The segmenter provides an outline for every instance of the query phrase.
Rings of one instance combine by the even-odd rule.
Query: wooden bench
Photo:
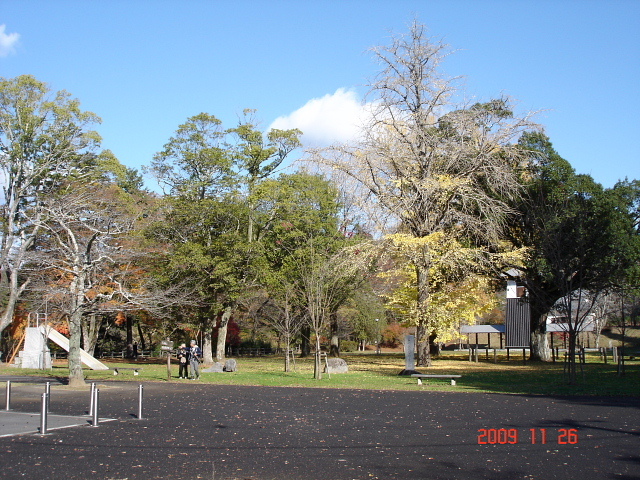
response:
[[[138,367],[117,367],[113,368],[114,373],[112,374],[117,375],[123,370],[133,370],[133,374],[134,376],[139,375],[139,371],[143,369],[144,368]]]
[[[451,385],[456,385],[456,378],[460,378],[462,376],[460,375],[452,375],[430,374],[412,374],[411,377],[417,378],[418,385],[422,385],[422,378],[447,378],[451,380]]]

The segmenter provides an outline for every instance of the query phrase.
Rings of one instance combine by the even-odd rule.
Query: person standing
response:
[[[177,353],[177,357],[179,365],[179,379],[187,379],[188,377],[189,356],[189,352],[187,348],[185,343],[182,343],[179,348]]]
[[[197,344],[195,340],[191,340],[190,344],[189,355],[189,359],[190,379],[199,379],[200,375],[199,366],[201,361],[202,355],[202,351]]]

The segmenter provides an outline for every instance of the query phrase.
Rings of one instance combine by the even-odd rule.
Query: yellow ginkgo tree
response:
[[[457,89],[457,79],[444,77],[438,69],[448,53],[446,45],[427,37],[423,26],[414,21],[408,34],[394,36],[388,46],[374,48],[372,53],[382,68],[371,84],[369,103],[370,120],[363,125],[361,136],[352,142],[313,151],[312,158],[321,169],[339,172],[353,180],[350,194],[360,193],[358,205],[362,212],[374,213],[371,218],[380,219],[378,235],[404,234],[392,241],[407,264],[415,273],[415,296],[418,349],[417,363],[422,366],[431,363],[428,343],[432,294],[438,291],[435,274],[449,275],[450,265],[468,265],[461,272],[474,272],[473,262],[497,267],[502,260],[496,257],[507,221],[514,212],[508,205],[521,193],[519,174],[529,158],[516,142],[523,133],[537,128],[527,115],[519,117],[514,114],[510,100],[504,97],[476,103],[466,103]],[[435,247],[446,240],[457,242],[458,248],[444,249],[439,253]],[[466,278],[454,270],[456,280]]]
[[[450,341],[457,338],[460,324],[474,324],[478,318],[494,309],[497,305],[497,298],[494,294],[495,277],[491,274],[494,265],[504,262],[518,261],[521,252],[515,252],[499,254],[489,254],[486,250],[464,247],[456,240],[439,232],[419,240],[407,235],[397,234],[388,236],[389,251],[395,253],[398,267],[380,274],[387,279],[394,279],[395,285],[386,296],[386,305],[404,319],[405,325],[422,326],[430,344]],[[429,299],[426,306],[418,304],[417,274],[411,258],[427,246],[432,262],[428,274]]]

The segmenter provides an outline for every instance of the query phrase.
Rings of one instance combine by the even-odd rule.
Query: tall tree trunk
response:
[[[126,358],[134,358],[133,337],[133,321],[131,315],[124,313],[126,321],[125,323],[126,327]]]
[[[336,312],[332,312],[330,315],[330,331],[331,335],[330,342],[330,350],[329,355],[332,357],[340,357],[340,346],[339,333],[338,316]]]
[[[430,367],[432,363],[429,344],[429,337],[431,332],[429,330],[429,324],[427,316],[427,310],[429,298],[429,278],[428,265],[426,263],[421,265],[416,264],[417,284],[417,288],[418,292],[417,299],[418,320],[416,336],[417,350],[417,366],[423,366]]]
[[[566,359],[566,370],[567,378],[566,376],[567,383],[572,385],[576,383],[577,378],[576,373],[576,362],[575,357],[576,353],[577,339],[578,332],[571,327],[568,333],[568,341],[569,341],[567,358]],[[570,316],[568,321],[572,321]]]
[[[84,386],[85,384],[80,354],[81,330],[82,311],[80,309],[76,309],[69,318],[69,328],[70,332],[68,357],[69,373],[69,383],[70,387],[77,387]]]
[[[212,324],[215,323],[210,321],[204,331],[202,348],[203,352],[203,364],[208,365],[212,365],[214,361],[213,354],[213,331]]]
[[[285,356],[284,371],[289,373],[290,369],[290,365],[291,343],[291,336],[288,328],[287,328],[284,334],[285,346]]]
[[[316,350],[314,353],[314,379],[319,380],[322,378],[321,363],[320,359],[321,359],[320,339],[319,335],[316,335]]]
[[[100,327],[102,323],[102,317],[92,313],[88,318],[83,318],[82,337],[83,335],[83,349],[88,353],[93,356],[95,352],[95,349],[99,333]]]
[[[30,234],[25,235],[24,231],[19,241],[19,247],[13,256],[10,252],[14,251],[15,243],[12,241],[7,244],[8,232],[13,232],[13,219],[15,215],[15,206],[10,206],[9,211],[4,215],[8,214],[9,224],[6,225],[2,236],[2,251],[0,256],[2,260],[2,271],[1,273],[2,287],[8,287],[8,294],[2,315],[0,317],[0,334],[8,326],[12,323],[16,305],[20,297],[30,282],[30,277],[20,283],[20,267],[24,261],[26,254],[30,250],[40,226],[34,226]],[[39,218],[39,212],[35,215]]]
[[[141,325],[141,321],[139,318],[137,324],[138,335],[139,335],[141,351],[147,350],[146,349],[146,342],[143,333]]]
[[[429,346],[429,336],[427,327],[426,322],[421,322],[417,324],[416,335],[417,358],[416,365],[418,366],[422,366],[431,367],[431,358]]]
[[[221,316],[220,323],[218,330],[217,346],[216,351],[216,360],[220,362],[224,361],[225,357],[226,341],[228,323],[231,317],[233,309],[232,306],[227,306]]]
[[[310,355],[311,351],[310,343],[311,331],[311,326],[307,324],[301,328],[301,357],[306,357]]]
[[[19,284],[18,269],[12,269],[7,277],[6,275],[6,271],[3,271],[2,276],[3,283],[2,287],[7,288],[7,286],[9,291],[2,315],[0,317],[0,334],[8,326],[12,323],[16,305],[21,294],[28,285],[30,281],[28,278],[23,284]]]
[[[541,313],[536,309],[532,308],[531,315],[531,343],[530,360],[535,361],[542,361],[547,362],[551,361],[551,351],[549,345],[546,329],[547,312]]]
[[[201,325],[202,337],[201,342],[203,343],[198,342],[202,350],[204,364],[213,364],[213,334],[215,330],[217,317],[210,307],[204,308],[203,306],[198,313],[198,317],[199,325]]]
[[[81,270],[73,279],[70,288],[72,296],[71,306],[72,306],[71,314],[69,318],[69,333],[70,331],[68,358],[69,374],[69,385],[72,387],[80,387],[85,385],[80,354],[81,331],[84,299],[84,285],[87,273]]]

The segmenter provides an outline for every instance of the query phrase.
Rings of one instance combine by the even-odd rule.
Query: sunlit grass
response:
[[[414,378],[397,376],[404,367],[404,357],[400,354],[387,353],[379,355],[372,353],[343,355],[349,366],[349,372],[345,374],[324,374],[321,380],[313,379],[313,358],[296,359],[295,371],[284,372],[284,359],[279,356],[237,358],[238,371],[233,373],[203,373],[199,381],[181,380],[177,378],[178,364],[172,363],[172,378],[168,381],[166,360],[153,359],[136,362],[108,361],[103,362],[111,367],[140,367],[140,374],[135,377],[130,369],[115,377],[112,371],[100,371],[84,370],[88,381],[116,380],[143,382],[170,382],[293,387],[344,388],[383,390],[482,392],[495,393],[562,395],[631,395],[640,396],[640,360],[627,361],[625,377],[618,376],[616,366],[611,363],[603,364],[597,355],[589,356],[587,364],[577,368],[578,376],[576,385],[567,385],[562,363],[523,363],[522,357],[512,356],[508,362],[505,356],[498,356],[498,363],[493,363],[493,356],[487,361],[483,355],[478,363],[468,361],[466,354],[454,352],[436,359],[430,368],[417,368],[423,373],[463,375],[454,387],[445,379],[432,379],[419,386]],[[45,371],[0,367],[0,375],[44,375],[54,377],[68,377],[68,370],[63,363],[57,362],[53,369]]]

